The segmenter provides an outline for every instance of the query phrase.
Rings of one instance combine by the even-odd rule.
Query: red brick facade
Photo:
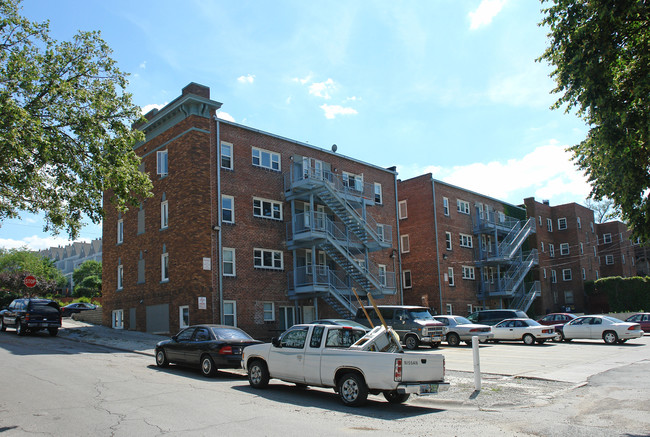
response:
[[[598,240],[597,252],[599,257],[600,271],[601,277],[617,276],[626,277],[632,277],[637,275],[637,270],[633,243],[630,239],[631,233],[625,224],[619,221],[611,221],[604,223],[600,223],[596,225],[596,229]]]

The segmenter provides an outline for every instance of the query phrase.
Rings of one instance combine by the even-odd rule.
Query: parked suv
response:
[[[28,330],[35,331],[47,329],[51,336],[56,336],[61,325],[61,314],[59,304],[55,301],[47,299],[24,298],[13,300],[9,307],[0,311],[0,331],[5,331],[7,327],[16,328],[16,333],[21,336],[26,334]]]
[[[474,312],[467,317],[472,323],[488,325],[494,325],[506,319],[517,318],[529,319],[528,315],[524,311],[513,309],[493,309],[491,310],[480,310]]]
[[[380,305],[378,308],[387,325],[392,327],[398,334],[402,343],[410,350],[416,349],[421,343],[429,345],[433,348],[437,348],[445,337],[445,327],[439,322],[434,319],[428,308],[424,307],[414,306],[392,305]],[[378,327],[381,323],[372,305],[363,308],[365,308],[372,321],[373,325]],[[364,313],[363,309],[359,308],[355,317],[355,321],[364,325],[370,327],[368,320]]]

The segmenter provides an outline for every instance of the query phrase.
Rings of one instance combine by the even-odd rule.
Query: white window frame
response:
[[[547,231],[549,232],[553,232],[553,227],[552,220],[549,218],[547,218]]]
[[[232,171],[234,167],[234,163],[233,154],[234,148],[232,143],[225,142],[221,142],[220,160],[220,164],[221,168],[227,169]],[[224,157],[230,160],[230,166],[224,166]],[[229,150],[229,153],[224,153],[224,149]]]
[[[378,275],[379,281],[382,286],[386,287],[387,283],[387,272],[386,265],[378,264]]]
[[[164,229],[168,228],[169,224],[168,222],[169,202],[166,200],[161,202],[161,218],[160,229]]]
[[[446,307],[447,315],[453,315],[453,308],[452,304],[446,304]]]
[[[452,233],[446,231],[445,234],[446,250],[452,250],[453,246],[452,245]]]
[[[576,217],[577,219],[577,225],[578,229],[581,229],[581,219],[580,217]]]
[[[410,270],[404,270],[402,274],[403,289],[404,288],[412,289],[412,275]]]
[[[448,280],[448,284],[450,287],[454,287],[455,286],[454,271],[453,267],[448,267],[447,272]]]
[[[464,266],[463,264],[462,269],[462,279],[467,280],[475,280],[475,268],[472,266]]]
[[[581,241],[579,244],[580,244],[580,253],[581,255],[584,254],[584,245]]]
[[[566,290],[564,291],[564,295],[565,303],[568,304],[574,304],[574,298],[573,291],[571,290]]]
[[[605,233],[607,234],[603,234],[603,243],[601,244],[608,244],[612,243],[612,238],[611,233]]]
[[[556,270],[551,270],[551,283],[557,283],[557,277]]]
[[[222,275],[228,277],[236,277],[236,252],[235,248],[223,247],[222,250]],[[232,273],[226,273],[225,265],[228,263],[232,265]],[[226,253],[231,254],[231,260],[226,261]]]
[[[117,244],[122,244],[124,240],[124,226],[123,219],[119,219],[117,223]]]
[[[179,306],[179,329],[181,329],[186,328],[190,326],[190,319],[189,308],[188,304],[183,306]],[[187,323],[184,322],[184,314],[185,310],[187,313]]]
[[[262,302],[263,316],[263,321],[266,322],[271,322],[275,321],[275,307],[274,302]]]
[[[223,324],[237,327],[237,302],[234,300],[223,300],[223,313],[222,317],[223,321]],[[233,323],[229,324],[226,320],[226,317],[232,317]],[[227,312],[227,306],[232,306],[232,312]]]
[[[235,209],[234,204],[235,200],[233,196],[226,195],[222,195],[221,204],[221,214],[222,222],[225,223],[234,224],[235,222]],[[231,220],[226,220],[224,217],[224,212],[226,211],[230,211],[231,216]],[[225,205],[224,200],[229,200],[230,202],[230,208],[226,208]]]
[[[382,185],[379,183],[374,182],[374,198],[375,204],[382,205],[383,205],[383,200]]]
[[[121,264],[120,263],[117,267],[117,290],[122,290],[124,285],[123,282],[123,265]]]
[[[572,279],[572,270],[570,269],[563,269],[562,271],[563,281],[571,281]]]
[[[445,216],[449,216],[450,215],[449,206],[449,200],[447,197],[443,197],[443,212]]]
[[[560,246],[560,251],[561,255],[569,255],[570,253],[569,243],[561,243]]]
[[[252,165],[258,167],[280,172],[281,170],[281,155],[278,153],[263,149],[252,147]],[[269,165],[264,165],[265,155],[269,155],[268,156]]]
[[[157,151],[157,174],[162,177],[168,176],[168,150]]]
[[[362,192],[364,191],[364,183],[363,174],[356,174],[345,171],[342,171],[342,177],[343,185],[347,188],[351,189],[355,191]]]
[[[283,203],[278,201],[255,197],[253,199],[253,216],[256,217],[266,219],[281,221],[283,220]],[[265,204],[269,204],[271,216],[264,216]]]
[[[585,280],[586,280],[586,269],[584,268],[582,268],[582,279]]]
[[[554,246],[554,244],[550,243],[549,244],[549,257],[555,257]]]
[[[459,235],[460,247],[469,248],[473,248],[473,238],[471,235],[459,233]]]
[[[542,215],[538,216],[538,224],[541,229],[542,225],[542,216],[540,216]]]
[[[457,211],[463,214],[465,214],[469,215],[470,213],[470,204],[468,201],[460,200],[462,199],[457,199]]]
[[[169,256],[168,252],[164,252],[166,253],[161,254],[161,283],[164,282],[169,282]]]
[[[280,270],[284,270],[284,261],[283,257],[284,253],[280,250],[275,250],[259,248],[254,248],[254,268],[257,269]],[[265,258],[265,254],[271,254],[271,261],[272,265],[264,265]],[[278,260],[279,262],[279,266],[275,265]]]
[[[544,243],[543,241],[539,242],[541,243],[541,252],[544,253],[545,251]]]
[[[120,329],[120,330],[124,328],[124,310],[122,309],[117,309],[112,311],[112,322],[111,324],[113,329]]]
[[[614,255],[610,254],[606,255],[605,256],[605,260],[606,260],[605,264],[608,265],[613,265],[614,263]]]
[[[399,218],[400,220],[408,218],[407,204],[407,200],[403,200],[398,202],[398,212]]]
[[[558,218],[558,230],[566,230],[567,228],[567,219],[564,217],[560,218]]]
[[[404,234],[406,235],[401,235],[400,240],[401,238],[401,252],[404,253],[409,253],[410,251],[410,239],[408,234]]]

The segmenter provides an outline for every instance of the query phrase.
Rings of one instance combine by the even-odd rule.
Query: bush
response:
[[[83,279],[81,283],[75,286],[73,296],[76,297],[84,297],[89,298],[101,296],[101,292],[102,282],[101,278],[97,276],[88,276]]]
[[[631,312],[642,311],[650,309],[650,277],[641,277],[623,278],[619,276],[603,278],[595,281],[592,286],[591,284],[585,284],[585,291],[588,296],[599,297],[605,297],[609,303],[610,311],[615,312]]]
[[[14,299],[21,298],[22,296],[21,294],[7,290],[0,290],[0,309],[8,307],[9,305]]]

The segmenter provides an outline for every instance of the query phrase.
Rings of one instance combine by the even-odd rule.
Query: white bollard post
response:
[[[474,374],[475,388],[476,392],[481,390],[481,373],[480,369],[479,346],[479,340],[477,336],[473,336],[472,338],[473,360]]]

